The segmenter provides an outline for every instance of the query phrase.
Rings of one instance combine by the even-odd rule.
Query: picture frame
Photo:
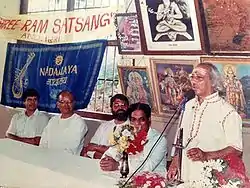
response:
[[[149,55],[164,55],[173,54],[177,55],[186,54],[206,54],[207,49],[205,43],[205,36],[203,32],[204,28],[204,24],[202,23],[199,0],[180,0],[177,2],[168,0],[164,0],[165,4],[164,5],[163,0],[135,0],[136,8],[138,15],[140,29],[141,35],[141,41],[143,48],[144,54]]]
[[[160,115],[167,116],[171,116],[176,110],[182,99],[185,92],[191,90],[191,82],[189,76],[192,72],[193,68],[199,63],[198,59],[193,60],[187,59],[150,59],[151,69],[153,77],[153,84],[155,87],[154,89],[156,94],[158,110]]]
[[[120,82],[121,83],[122,93],[123,93],[128,97],[130,104],[140,102],[149,104],[152,110],[152,113],[156,114],[158,112],[155,100],[155,96],[153,92],[152,82],[150,76],[148,67],[130,66],[118,66],[118,70]]]
[[[219,1],[217,0],[205,0],[202,1],[204,9],[205,19],[207,27],[207,34],[209,39],[209,43],[211,54],[228,55],[235,55],[239,54],[244,55],[250,55],[250,25],[248,24],[250,21],[250,2],[247,0],[232,0],[228,1],[224,0]]]
[[[140,35],[137,13],[117,13],[115,17],[116,34],[118,42],[118,49],[120,54],[128,55],[133,54],[142,54],[142,49]]]
[[[222,75],[225,88],[225,94],[224,98],[233,106],[234,106],[237,111],[240,115],[242,117],[244,126],[250,126],[250,88],[248,83],[250,82],[250,58],[246,58],[216,57],[201,57],[201,63],[207,62],[210,63],[214,64]]]

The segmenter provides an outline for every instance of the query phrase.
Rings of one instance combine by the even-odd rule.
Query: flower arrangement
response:
[[[116,147],[118,151],[118,152],[123,153],[121,152],[125,151],[129,154],[135,154],[139,153],[143,150],[144,144],[145,146],[147,136],[147,132],[143,130],[140,130],[138,133],[132,124],[126,124],[122,126],[117,126],[115,130],[114,130],[110,140],[110,144]]]
[[[166,178],[156,173],[148,172],[141,172],[132,178],[130,182],[124,187],[123,185],[125,181],[126,180],[121,181],[120,180],[118,184],[119,188],[123,187],[121,188],[163,188],[167,187],[165,181],[166,183]]]
[[[249,180],[246,175],[244,164],[240,158],[238,156],[234,155],[229,155],[222,159],[221,159],[205,161],[203,164],[203,170],[201,173],[201,179],[197,181],[195,181],[189,182],[189,186],[187,187],[193,188],[198,187],[203,188],[245,188],[250,187],[250,183]]]

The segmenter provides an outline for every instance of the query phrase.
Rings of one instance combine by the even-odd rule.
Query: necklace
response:
[[[195,111],[192,124],[190,132],[189,137],[187,140],[187,142],[184,147],[185,148],[190,144],[193,139],[197,137],[200,127],[201,123],[204,113],[207,108],[208,104],[216,103],[217,102],[221,100],[221,98],[218,99],[214,101],[207,101],[202,111],[198,121],[194,135],[193,135],[195,124],[197,109],[198,111],[199,102],[197,102],[195,109]],[[211,96],[210,100],[216,97],[216,95],[212,97]]]

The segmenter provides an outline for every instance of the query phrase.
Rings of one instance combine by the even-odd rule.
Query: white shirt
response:
[[[183,150],[182,175],[184,181],[193,180],[198,180],[200,171],[202,162],[194,162],[187,158],[186,151],[191,148],[197,147],[206,152],[211,151],[215,151],[223,149],[229,146],[233,147],[242,152],[242,122],[241,118],[234,108],[228,103],[217,94],[219,93],[215,93],[205,98],[201,105],[200,105],[197,98],[192,99],[186,104],[186,108],[184,114],[182,123],[183,131],[183,142],[184,147],[191,134],[193,138],[187,148]],[[195,136],[197,131],[197,136]]]
[[[64,119],[61,118],[61,115],[55,116],[51,118],[49,122],[47,127],[45,128],[41,138],[40,145],[41,147],[53,149],[62,150],[75,155],[80,155],[81,151],[83,147],[84,141],[85,136],[88,130],[87,126],[85,122],[82,117],[74,113],[71,117]]]
[[[151,153],[149,157],[145,163],[140,169],[140,171],[146,171],[155,172],[160,174],[164,176],[166,175],[166,165],[167,145],[167,141],[165,137],[163,136],[158,143]],[[160,134],[157,130],[150,128],[148,132],[147,138],[148,142],[146,143],[142,152],[138,154],[134,155],[129,155],[129,168],[131,173],[135,171],[142,163],[146,158],[148,154],[158,138],[159,138]],[[106,154],[107,155],[119,161],[120,160],[116,157],[121,154],[119,153],[118,153],[116,148],[115,147],[110,147],[104,154],[103,156],[104,158]]]
[[[113,120],[102,123],[98,128],[95,133],[90,142],[98,145],[110,146],[110,145],[109,141],[114,129],[114,127],[119,126],[121,126],[127,123],[129,123],[129,120],[121,124],[116,124],[114,118]]]
[[[25,111],[19,112],[15,114],[14,115],[11,120],[10,125],[6,133],[6,135],[9,133],[19,137],[26,138],[30,138],[39,137],[41,136],[44,129],[46,127],[49,120],[49,117],[43,113],[37,110],[30,116],[25,115]]]

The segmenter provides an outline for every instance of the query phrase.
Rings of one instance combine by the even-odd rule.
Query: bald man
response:
[[[74,106],[75,102],[74,97],[72,93],[68,91],[63,91],[58,94],[57,100],[57,106],[61,113],[60,115],[52,117],[44,131],[41,138],[40,145],[42,147],[57,150],[61,150],[70,153],[74,155],[80,155],[84,143],[84,139],[88,129],[86,124],[82,117],[74,113]]]

